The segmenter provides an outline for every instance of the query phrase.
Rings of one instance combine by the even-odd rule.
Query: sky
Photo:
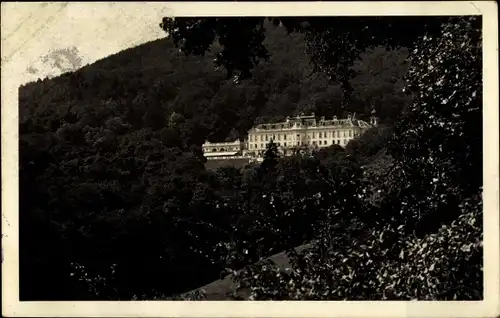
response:
[[[120,51],[166,36],[166,33],[158,26],[162,18],[168,14],[157,5],[149,3],[115,3],[111,2],[87,3],[78,2],[74,3],[2,3],[2,64],[15,61],[15,68],[21,72],[19,80],[22,84],[42,78],[56,76],[62,73],[73,70]]]

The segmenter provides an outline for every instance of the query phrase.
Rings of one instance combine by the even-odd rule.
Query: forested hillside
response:
[[[244,134],[256,122],[283,118],[294,113],[315,111],[320,116],[344,115],[349,111],[356,111],[360,116],[367,115],[372,106],[376,106],[380,116],[388,120],[394,119],[408,97],[402,93],[403,77],[408,67],[405,50],[387,51],[383,48],[377,48],[365,54],[365,58],[356,67],[357,75],[353,82],[357,93],[350,109],[340,110],[340,91],[338,85],[333,85],[320,73],[313,73],[304,49],[304,36],[299,34],[287,34],[284,28],[268,25],[270,34],[265,42],[271,53],[270,60],[260,65],[253,78],[238,85],[231,80],[226,80],[224,70],[213,71],[213,56],[209,51],[204,57],[194,56],[187,57],[176,49],[169,40],[163,39],[129,49],[85,67],[74,73],[69,73],[54,79],[26,85],[20,89],[21,115],[25,118],[31,117],[35,108],[24,106],[37,103],[36,111],[40,112],[49,107],[56,121],[62,116],[80,116],[85,105],[92,106],[102,112],[97,116],[109,118],[121,114],[134,128],[148,126],[165,128],[171,120],[183,122],[181,135],[187,144],[196,144],[204,141],[206,136],[215,141]],[[116,113],[112,114],[104,108],[113,109]],[[110,103],[108,107],[99,104]]]
[[[388,49],[376,46],[365,51],[354,68],[352,101],[347,108],[341,108],[341,86],[320,72],[313,72],[303,33],[286,33],[285,28],[267,24],[266,42],[271,58],[258,65],[249,79],[241,80],[226,77],[226,72],[213,66],[214,54],[209,51],[203,56],[186,56],[168,39],[159,40],[118,53],[75,72],[25,85],[20,88],[20,300],[164,299],[208,283],[266,257],[327,236],[335,246],[344,246],[328,264],[339,265],[357,240],[379,245],[374,238],[389,236],[380,249],[395,245],[389,254],[407,243],[417,247],[442,225],[450,226],[457,216],[472,209],[473,251],[468,257],[470,278],[462,283],[474,292],[457,293],[446,286],[441,297],[475,298],[480,291],[473,278],[482,274],[476,265],[481,253],[478,209],[477,182],[463,194],[460,179],[479,169],[474,160],[470,167],[462,166],[458,152],[443,158],[438,166],[426,166],[427,158],[417,162],[407,158],[421,158],[411,151],[436,130],[421,112],[417,117],[398,117],[404,109],[414,110],[412,95],[402,93],[408,82],[403,78],[411,69],[406,48]],[[278,158],[275,145],[270,144],[263,164],[242,169],[222,167],[213,171],[206,170],[200,146],[207,138],[212,141],[241,138],[253,124],[313,110],[319,116],[343,116],[348,112],[356,112],[358,117],[367,116],[373,105],[385,125],[350,142],[345,149],[333,146],[307,157]],[[343,275],[351,275],[346,284],[356,284],[338,294],[325,294],[327,298],[351,298],[357,293],[362,276],[380,270],[397,272],[396,258],[387,258],[384,267],[353,277],[348,269]],[[261,278],[248,282],[255,268],[241,280],[257,288],[253,298],[300,298],[299,294],[272,294]],[[436,171],[451,171],[450,187],[438,185],[430,194],[426,183],[434,179]],[[421,135],[406,135],[406,128],[418,123],[430,128]],[[463,140],[440,133],[433,142],[452,144]],[[446,194],[451,200],[435,206],[421,198],[436,198]],[[324,269],[306,266],[310,260],[298,262],[315,276]],[[404,300],[413,297],[412,291],[387,297]],[[443,259],[442,270],[450,263],[463,261],[451,256]],[[413,253],[407,263],[429,261]],[[421,219],[414,215],[417,208],[431,216]],[[360,256],[351,260],[352,265],[367,261]],[[413,83],[419,79],[419,65],[413,72]],[[463,145],[478,144],[471,136]],[[464,243],[460,235],[453,248]],[[446,113],[443,117],[454,124],[454,119]],[[374,214],[381,223],[373,222]],[[408,148],[398,146],[409,142]]]

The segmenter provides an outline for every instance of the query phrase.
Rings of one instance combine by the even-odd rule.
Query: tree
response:
[[[367,48],[381,45],[394,47],[399,46],[412,47],[417,38],[427,32],[434,33],[447,18],[427,17],[405,17],[305,17],[267,18],[277,25],[284,25],[289,32],[300,32],[305,34],[306,50],[310,57],[316,71],[321,71],[331,79],[342,84],[344,106],[349,105],[352,89],[350,81],[354,74],[352,67],[354,62]],[[175,45],[187,54],[205,54],[217,37],[220,49],[214,60],[216,67],[225,66],[229,78],[235,71],[240,79],[251,77],[252,71],[261,59],[267,60],[269,56],[267,49],[263,44],[266,32],[264,25],[265,17],[237,18],[174,18],[164,17],[160,27],[172,37]]]
[[[349,141],[344,150],[349,154],[353,156],[362,164],[368,163],[371,158],[380,151],[386,149],[388,145],[390,140],[392,139],[393,131],[392,127],[388,126],[378,126],[370,129],[366,131],[360,136],[356,138]]]
[[[482,55],[480,19],[474,17],[458,19],[443,25],[440,33],[424,36],[418,46],[407,78],[408,88],[414,91],[415,101],[408,113],[395,127],[394,137],[389,149],[403,175],[395,179],[400,190],[397,201],[401,202],[401,214],[413,219],[417,227],[420,223],[421,230],[439,225],[437,218],[452,219],[460,212],[458,205],[462,198],[478,194],[482,189],[482,77],[481,73]]]
[[[389,225],[366,232],[362,236],[356,235],[352,231],[335,236],[334,241],[328,243],[324,241],[317,242],[314,246],[299,253],[292,249],[288,253],[293,268],[286,270],[280,270],[273,261],[264,261],[246,267],[236,273],[235,279],[239,284],[239,288],[250,290],[246,299],[255,300],[477,300],[482,299],[483,280],[482,275],[482,258],[481,199],[476,197],[464,202],[463,213],[451,224],[421,238],[405,234],[400,230]]]
[[[395,299],[436,299],[451,300],[480,299],[482,295],[482,230],[481,225],[482,213],[480,176],[482,171],[480,156],[481,134],[481,35],[478,18],[456,18],[442,25],[439,32],[423,36],[418,43],[420,56],[416,57],[407,78],[407,86],[415,90],[416,98],[408,113],[396,126],[388,148],[394,159],[393,166],[382,180],[373,181],[386,191],[382,207],[373,209],[376,219],[383,218],[382,225],[373,225],[355,236],[339,235],[332,237],[321,235],[312,249],[299,254],[291,250],[293,269],[282,273],[270,262],[250,266],[239,273],[236,278],[242,285],[251,288],[250,299],[312,299],[316,300]],[[447,271],[451,267],[455,269],[453,274]]]
[[[278,162],[279,154],[277,144],[272,140],[267,144],[266,149],[264,153],[264,160],[262,164],[261,163],[261,167],[263,170],[270,169],[276,167],[276,166]]]
[[[265,193],[275,188],[275,185],[277,173],[277,167],[279,160],[279,154],[277,145],[272,139],[267,145],[264,154],[263,160],[258,169],[258,177],[259,183],[262,188],[258,193]]]

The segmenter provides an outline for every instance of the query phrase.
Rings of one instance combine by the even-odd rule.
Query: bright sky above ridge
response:
[[[2,3],[2,64],[15,60],[16,66],[22,73],[20,80],[22,84],[42,78],[56,76],[66,71],[73,70],[115,53],[165,36],[159,25],[165,12],[153,3],[115,3],[111,2],[93,3],[60,3]]]

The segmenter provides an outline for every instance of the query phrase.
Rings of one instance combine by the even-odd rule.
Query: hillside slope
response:
[[[377,48],[367,53],[357,68],[357,96],[350,110],[339,110],[340,90],[320,74],[312,74],[301,34],[287,35],[282,28],[269,28],[268,45],[272,57],[256,69],[252,79],[238,84],[226,79],[223,70],[213,70],[212,55],[193,57],[182,56],[168,39],[154,41],[113,55],[72,73],[22,86],[19,91],[20,136],[20,270],[21,300],[103,299],[130,299],[140,293],[161,293],[170,295],[187,291],[216,280],[221,270],[220,255],[208,255],[221,240],[230,241],[236,225],[240,224],[242,202],[252,208],[255,204],[246,200],[234,204],[236,208],[220,211],[217,207],[223,193],[242,183],[238,175],[223,179],[205,168],[200,146],[206,139],[217,141],[242,136],[255,122],[280,119],[293,113],[313,111],[328,116],[356,110],[360,117],[373,101],[383,119],[387,120],[401,109],[406,97],[400,94],[401,78],[407,67],[404,51],[387,51]],[[253,191],[264,191],[260,180],[248,183]],[[255,223],[250,217],[242,221]],[[303,242],[292,242],[296,246]]]
[[[298,112],[315,112],[320,116],[344,116],[347,111],[356,111],[361,117],[369,112],[372,104],[376,106],[381,118],[392,121],[408,100],[400,90],[402,86],[402,76],[407,70],[405,50],[389,51],[379,48],[367,53],[356,67],[358,75],[353,81],[356,95],[350,109],[340,110],[340,90],[337,85],[333,85],[321,74],[313,73],[305,52],[303,36],[299,34],[288,35],[284,29],[268,25],[269,34],[265,42],[271,54],[270,61],[262,62],[255,71],[252,79],[238,85],[226,79],[224,70],[214,70],[212,52],[202,56],[184,56],[173,45],[169,39],[161,39],[128,49],[84,67],[76,72],[22,86],[20,90],[20,116],[22,121],[46,111],[61,113],[82,113],[81,108],[99,108],[105,103],[113,103],[128,115],[128,121],[138,128],[144,125],[142,118],[148,113],[156,113],[155,125],[159,127],[166,125],[172,114],[181,114],[179,121],[186,123],[182,136],[190,144],[200,144],[207,138],[215,140],[233,139],[244,134],[254,123],[269,120],[278,120]],[[104,112],[105,119],[111,116],[110,112]],[[56,122],[50,128],[58,129]]]

